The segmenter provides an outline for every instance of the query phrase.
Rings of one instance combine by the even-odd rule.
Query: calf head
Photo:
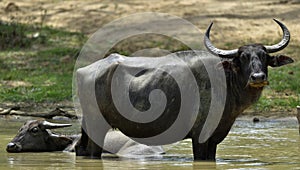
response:
[[[239,77],[243,84],[247,87],[257,88],[261,88],[269,84],[268,81],[268,71],[267,66],[276,67],[288,64],[294,62],[291,58],[283,55],[271,56],[270,53],[274,53],[283,49],[288,45],[290,38],[290,34],[288,30],[285,25],[278,21],[274,19],[275,22],[279,24],[283,32],[283,37],[281,41],[277,44],[270,46],[265,46],[261,44],[252,44],[243,46],[238,49],[230,50],[222,50],[217,48],[213,46],[209,38],[209,34],[212,24],[209,27],[206,33],[205,40],[205,44],[208,50],[212,53],[222,58],[226,58],[220,63],[222,67],[223,65],[224,70],[230,72],[235,72]]]
[[[54,134],[53,135],[49,129],[53,129],[67,127],[72,125],[70,124],[61,124],[51,123],[46,121],[40,120],[31,120],[24,123],[24,125],[19,129],[18,133],[10,143],[8,143],[7,148],[6,147],[7,152],[30,152],[53,151],[60,151],[65,149],[68,145],[72,143],[72,139],[68,138],[69,137],[59,136]]]

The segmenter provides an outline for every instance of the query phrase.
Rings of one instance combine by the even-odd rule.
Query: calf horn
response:
[[[282,40],[278,43],[274,45],[270,46],[265,46],[267,50],[268,53],[273,53],[281,50],[285,48],[288,44],[290,40],[290,33],[286,26],[282,23],[279,21],[275,19],[273,19],[281,28],[283,32],[283,36]]]
[[[47,121],[43,121],[41,124],[44,129],[51,129],[62,128],[72,126],[71,124],[64,124],[52,123]]]
[[[204,41],[204,43],[206,47],[209,51],[210,52],[213,54],[218,56],[222,58],[234,58],[236,55],[238,51],[237,49],[231,50],[222,50],[215,47],[214,47],[209,38],[210,31],[213,24],[213,21],[208,28],[205,34]]]

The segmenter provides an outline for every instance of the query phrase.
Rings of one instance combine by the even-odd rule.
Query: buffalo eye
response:
[[[266,62],[269,57],[266,52],[262,51],[264,52],[260,52],[259,55],[259,57],[262,62]]]
[[[38,132],[38,128],[36,127],[35,127],[31,129],[31,132],[34,134]]]
[[[245,52],[244,52],[242,53],[241,54],[238,58],[237,56],[236,59],[238,61],[234,61],[237,62],[237,64],[244,63],[245,63],[249,62],[250,56],[251,55]]]
[[[25,129],[22,128],[18,130],[20,131],[18,132],[21,132]]]

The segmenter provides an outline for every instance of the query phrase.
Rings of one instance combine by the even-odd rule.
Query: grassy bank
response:
[[[85,35],[78,33],[67,32],[62,30],[52,29],[47,27],[39,28],[29,25],[6,23],[2,23],[0,27],[1,31],[1,35],[0,70],[1,74],[0,83],[0,102],[57,102],[65,100],[71,100],[72,86],[72,73],[75,60],[75,56],[79,51],[85,40]]]
[[[262,96],[256,105],[254,105],[252,109],[259,112],[262,111],[266,112],[271,111],[276,112],[287,111],[291,111],[295,112],[297,105],[300,105],[300,79],[299,81],[300,75],[300,62],[298,61],[288,66],[277,68],[269,68],[269,76],[270,84],[264,91]]]
[[[71,101],[72,93],[72,78],[73,68],[79,51],[87,39],[85,35],[78,33],[70,32],[44,27],[37,28],[29,25],[0,23],[1,32],[0,71],[0,103],[9,102],[20,103],[18,102],[37,103]],[[267,87],[258,103],[250,109],[256,112],[279,111],[292,111],[296,106],[300,104],[300,91],[298,78],[300,77],[300,62],[297,61],[291,65],[279,68],[270,68],[269,74],[270,86]],[[160,42],[150,40],[146,48],[157,47],[173,51],[186,48],[177,43],[174,44],[168,39],[165,44],[161,38],[154,38]],[[129,55],[137,49],[143,49],[144,39],[135,49],[131,42],[120,42],[122,43],[111,51]],[[292,57],[300,53],[298,46],[288,46],[286,53]],[[225,48],[230,48],[233,43],[225,44]]]

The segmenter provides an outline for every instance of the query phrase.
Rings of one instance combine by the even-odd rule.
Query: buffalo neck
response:
[[[51,151],[59,151],[63,150],[69,146],[71,143],[72,145],[73,140],[70,138],[66,136],[52,136],[48,138],[47,143],[47,144],[49,147],[48,149]]]
[[[247,81],[243,79],[242,80],[242,76],[235,72],[226,72],[227,94],[227,103],[230,103],[231,109],[237,114],[236,116],[242,112],[247,108],[256,102],[257,102],[262,93],[263,87],[259,88],[249,87],[251,86],[247,85]]]

